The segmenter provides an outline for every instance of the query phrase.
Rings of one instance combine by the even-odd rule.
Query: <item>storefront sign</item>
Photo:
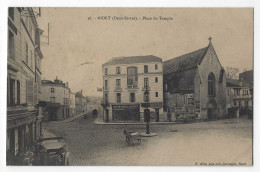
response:
[[[132,109],[138,109],[139,107],[139,105],[113,105],[113,110],[119,110]]]
[[[141,103],[141,107],[148,107],[157,108],[161,108],[163,106],[162,102],[153,102],[149,103]]]

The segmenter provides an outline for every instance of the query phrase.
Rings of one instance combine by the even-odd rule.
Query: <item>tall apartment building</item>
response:
[[[151,121],[158,121],[162,120],[163,116],[163,109],[162,111],[163,103],[163,78],[162,59],[152,55],[142,56],[124,57],[114,58],[102,65],[103,75],[103,103],[102,101],[104,116],[104,121],[144,121],[144,110],[148,105],[151,113]],[[144,95],[147,88],[150,93],[148,98]],[[149,103],[145,100],[148,99]]]
[[[71,106],[70,103],[71,103],[75,104],[70,100],[71,92],[70,94],[70,89],[68,86],[68,82],[65,83],[57,78],[53,81],[55,82],[48,80],[42,80],[42,95],[41,100],[46,102],[50,102],[51,103],[47,104],[48,113],[45,119],[49,121],[54,121],[62,119],[68,118],[73,115],[69,113],[71,112],[70,108]]]
[[[10,7],[8,11],[8,43],[7,72],[7,164],[15,164],[15,158],[23,152],[32,150],[35,142],[41,135],[41,112],[36,108],[41,94],[40,90],[41,86],[40,84],[41,80],[41,61],[43,57],[40,47],[40,37],[43,32],[38,26],[33,8],[28,8]]]

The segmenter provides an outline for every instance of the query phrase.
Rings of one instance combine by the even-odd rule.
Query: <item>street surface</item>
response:
[[[142,137],[142,144],[129,146],[125,141],[123,133],[124,128],[128,130],[141,132],[145,132],[145,125],[98,125],[94,124],[95,118],[89,114],[87,119],[84,119],[83,116],[71,122],[65,123],[52,123],[44,124],[44,128],[58,136],[63,136],[70,152],[70,165],[77,165],[96,166],[100,165],[111,166],[138,166],[151,165],[155,166],[162,165],[169,166],[176,165],[180,166],[185,165],[252,165],[252,120],[246,118],[221,120],[215,121],[195,123],[186,124],[150,125],[150,132],[156,132],[159,136],[151,137]]]

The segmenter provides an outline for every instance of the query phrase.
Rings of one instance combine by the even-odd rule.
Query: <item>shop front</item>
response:
[[[113,121],[140,121],[140,105],[138,104],[126,104],[124,105],[112,105],[112,117]]]

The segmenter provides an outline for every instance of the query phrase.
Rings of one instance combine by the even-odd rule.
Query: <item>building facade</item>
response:
[[[76,109],[75,111],[76,107],[75,93],[70,92],[69,98],[69,102],[70,116],[74,116],[76,113]]]
[[[48,115],[46,115],[45,119],[49,121],[54,121],[63,119],[68,118],[71,116],[70,111],[70,90],[68,86],[68,82],[64,83],[56,77],[57,78],[53,81],[55,82],[48,80],[42,80],[42,101],[49,102],[53,103],[52,104],[51,107],[48,108]],[[53,108],[53,105],[57,105],[55,106]]]
[[[252,114],[253,110],[253,84],[249,81],[245,81],[241,79],[239,80],[227,79],[226,93],[227,111],[230,115],[236,115],[236,117],[239,117]],[[233,111],[232,113],[232,109],[234,109]]]
[[[144,122],[144,109],[150,109],[151,115],[151,121],[161,121],[163,118],[163,109],[162,111],[163,103],[163,78],[162,59],[155,56],[150,55],[148,56],[142,56],[126,57],[114,58],[102,65],[103,77],[103,99],[102,103],[103,107],[103,115],[104,121],[139,121]],[[145,96],[146,88],[149,92],[149,97]],[[148,102],[146,101],[148,98]]]
[[[248,83],[253,84],[254,77],[253,79],[254,75],[253,77],[253,70],[248,70],[250,71],[246,71],[239,74],[239,80],[242,80],[247,82]]]
[[[41,112],[37,107],[38,101],[40,100],[41,90],[41,85],[39,84],[41,81],[41,61],[43,57],[40,47],[40,37],[43,31],[38,26],[33,8],[14,8],[10,7],[8,10],[8,43],[7,72],[7,164],[10,165],[17,163],[16,158],[20,155],[27,151],[33,151],[34,144],[41,136],[41,123],[42,117]]]
[[[221,64],[219,60],[210,39],[209,38],[210,42],[208,46],[193,52],[174,58],[167,61],[163,62],[164,78],[164,110],[167,115],[168,120],[173,120],[195,118],[205,119],[220,118],[224,117],[226,113],[226,78],[224,69]]]
[[[75,94],[75,108],[76,114],[84,113],[87,112],[87,99],[84,95],[83,97],[82,91],[82,90],[78,92]]]

